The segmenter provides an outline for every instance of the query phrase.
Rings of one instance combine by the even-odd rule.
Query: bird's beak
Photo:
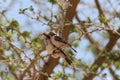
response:
[[[48,34],[44,33],[43,34],[45,37],[50,39],[50,36]]]
[[[47,36],[47,34],[43,33],[44,36]]]

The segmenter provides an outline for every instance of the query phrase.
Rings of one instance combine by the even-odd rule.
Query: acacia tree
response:
[[[105,1],[102,5],[99,0],[94,0],[94,4],[88,4],[81,0],[82,1],[76,0],[49,0],[44,3],[44,1],[41,1],[33,0],[34,5],[31,6],[26,8],[20,8],[18,13],[20,13],[17,15],[22,15],[27,16],[27,21],[25,22],[28,23],[27,27],[31,25],[28,24],[33,24],[35,22],[41,26],[38,28],[42,29],[41,25],[42,26],[48,26],[47,30],[45,31],[53,31],[57,33],[67,41],[70,42],[73,47],[77,48],[78,53],[74,54],[71,50],[67,49],[65,52],[72,60],[72,64],[68,65],[64,59],[59,58],[55,59],[50,56],[45,57],[47,56],[44,55],[46,50],[45,49],[44,38],[43,38],[41,33],[35,37],[31,36],[34,32],[35,31],[23,30],[21,28],[22,26],[20,21],[14,19],[12,20],[7,17],[7,13],[9,10],[9,8],[13,8],[12,6],[15,2],[13,1],[9,4],[6,10],[2,10],[0,14],[0,69],[0,73],[1,77],[0,78],[3,80],[9,79],[10,80],[24,80],[28,79],[33,80],[46,80],[50,79],[55,80],[59,79],[64,80],[69,80],[73,79],[78,80],[92,80],[98,78],[103,79],[103,78],[107,79],[108,74],[106,72],[102,72],[106,70],[106,69],[110,72],[111,76],[110,78],[114,80],[118,80],[120,79],[118,74],[117,73],[117,69],[118,71],[120,67],[120,63],[119,61],[120,57],[119,46],[120,28],[118,23],[119,23],[119,13],[114,7],[111,1],[109,0]],[[90,55],[94,55],[95,56],[91,58],[94,58],[92,62],[91,62],[84,60],[84,57],[78,59],[75,55],[80,56],[84,53],[88,58],[89,56],[80,50],[80,46],[85,49],[86,53],[91,51]],[[86,17],[85,16],[85,15],[90,13],[90,11],[94,11],[94,9],[97,10],[98,15],[95,14],[97,13],[91,13],[94,14]],[[108,8],[112,9],[112,12],[109,11],[109,9],[104,8],[106,3],[110,5],[110,7]],[[87,45],[88,46],[82,46],[86,43],[79,43],[85,40],[89,41]],[[84,9],[87,6],[88,9],[90,9],[89,13]],[[53,12],[55,8],[57,8],[57,12]],[[40,7],[37,9],[34,6]],[[93,19],[94,15],[96,15],[97,16]],[[119,3],[119,1],[116,1],[116,3]],[[48,4],[51,7],[47,7]],[[120,8],[118,4],[117,7]],[[118,22],[116,20],[114,19],[118,19]],[[82,19],[85,17],[85,20]],[[94,35],[97,34],[97,36]]]

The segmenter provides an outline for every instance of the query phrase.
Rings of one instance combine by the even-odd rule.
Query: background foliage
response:
[[[120,80],[120,70],[119,72],[120,66],[120,38],[119,40],[120,34],[120,0],[1,0],[0,3],[0,80]],[[44,39],[42,35],[43,32],[48,32],[52,30],[67,40],[79,53],[74,53],[71,49],[66,49],[65,52],[73,61],[72,65],[68,65],[64,59],[62,58],[55,59],[51,57],[45,57],[47,53],[45,49]]]

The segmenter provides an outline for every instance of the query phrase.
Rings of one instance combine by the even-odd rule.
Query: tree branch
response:
[[[103,52],[107,52],[105,51],[110,52],[116,43],[119,38],[119,36],[111,31],[108,30],[108,32],[110,36],[109,42],[108,43],[102,52],[102,53],[106,54]],[[99,57],[95,60],[95,61],[91,67],[91,69],[93,65],[94,66],[96,63],[98,66],[96,69],[97,71],[99,67],[101,64],[102,66],[102,63],[106,60],[106,56],[101,56]],[[93,73],[88,73],[88,76],[84,77],[84,79],[82,80],[91,80],[97,75]],[[95,0],[96,5],[98,9],[100,15],[103,15],[105,17],[103,12],[98,1],[99,0]],[[108,28],[109,25],[106,23],[105,24]],[[120,32],[120,29],[117,31]],[[99,51],[99,53],[100,53],[100,52]]]
[[[109,70],[112,75],[114,79],[115,80],[119,80],[119,79],[115,73],[115,70],[114,72],[110,66]]]
[[[58,62],[59,58],[57,59],[53,59],[55,58],[50,57],[48,61],[48,62],[45,63],[42,70],[43,72],[48,74],[48,76],[44,76],[44,75],[41,74],[39,78],[39,80],[48,80],[48,77],[53,71],[53,70],[55,67],[59,62],[59,60]],[[69,0],[72,6],[73,7],[70,7],[68,8],[65,16],[66,20],[73,22],[72,21],[72,20],[75,14],[77,5],[79,2],[79,0],[74,0],[76,1],[72,0]],[[64,28],[62,32],[62,37],[63,37],[67,40],[68,40],[69,30],[70,32],[71,25],[66,25],[68,26],[64,26]]]

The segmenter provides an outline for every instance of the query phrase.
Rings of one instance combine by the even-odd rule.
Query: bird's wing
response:
[[[70,58],[60,49],[59,49],[62,54],[63,54],[65,59],[68,63],[70,65],[72,62]]]
[[[56,36],[54,37],[56,41],[63,42],[61,43],[67,44],[67,41],[60,37],[60,36]]]
[[[59,48],[56,48],[53,52],[53,54],[58,53],[60,53],[56,51],[58,50],[62,53],[65,58],[66,56],[67,55],[63,52],[65,51],[63,51]]]
[[[66,44],[73,49],[73,51],[77,53],[77,51],[73,48],[72,47],[68,42],[67,44],[67,41],[59,36],[55,36],[55,40],[63,43]]]

